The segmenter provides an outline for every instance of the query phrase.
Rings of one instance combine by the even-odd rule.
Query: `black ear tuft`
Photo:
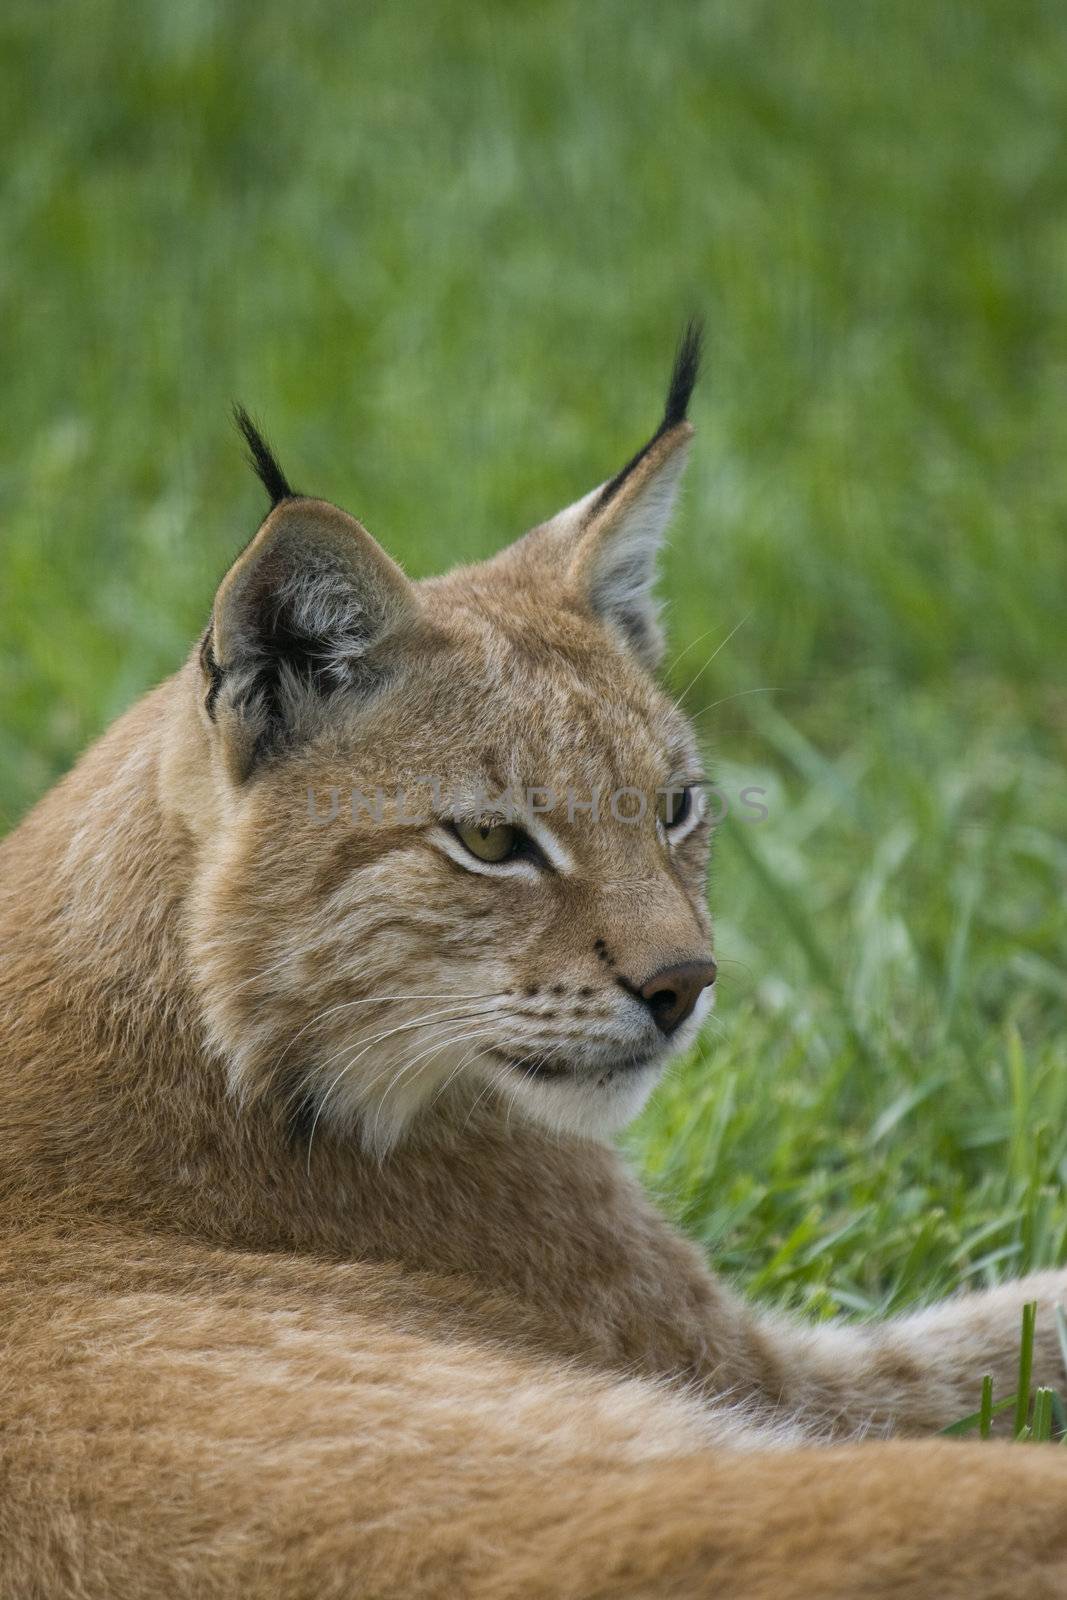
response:
[[[273,453],[245,409],[239,405],[234,405],[233,412],[235,422],[248,447],[250,464],[266,490],[273,508],[283,501],[294,497],[294,493]]]
[[[687,323],[678,346],[670,379],[663,420],[660,427],[660,433],[677,425],[686,419],[689,402],[699,374],[704,336],[703,318],[692,317]]]
[[[690,399],[698,377],[703,343],[704,327],[702,318],[693,317],[687,322],[677,349],[672,369],[663,419],[650,439],[603,488],[595,503],[591,514],[601,510],[613,497],[664,434],[685,421]]]

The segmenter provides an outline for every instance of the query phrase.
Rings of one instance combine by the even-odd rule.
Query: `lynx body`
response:
[[[640,1107],[669,1057],[692,1039],[715,993],[700,760],[690,727],[653,678],[661,641],[652,596],[655,561],[686,454],[698,341],[683,341],[661,428],[621,473],[484,565],[414,585],[352,517],[294,492],[246,418],[244,428],[273,508],[220,586],[209,627],[181,670],[127,713],[0,847],[0,1595],[5,1600],[207,1600],[216,1597],[760,1597],[1058,1595],[1067,1592],[1067,1459],[1054,1450],[919,1440],[971,1408],[984,1371],[1010,1390],[1020,1302],[1052,1303],[1067,1280],[1051,1274],[880,1326],[806,1328],[744,1307],[647,1200],[606,1138]],[[1058,1353],[1050,1315],[1039,1318],[1038,1380],[1056,1381]]]

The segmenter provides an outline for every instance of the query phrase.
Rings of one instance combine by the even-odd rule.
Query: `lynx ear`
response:
[[[199,656],[205,679],[204,710],[224,739],[228,767],[237,782],[246,779],[261,760],[310,736],[321,723],[325,703],[336,694],[371,695],[388,674],[389,641],[415,613],[414,591],[403,573],[355,518],[329,503],[294,494],[268,448],[243,411],[237,421],[249,445],[256,470],[272,498],[272,511],[221,582]]]
[[[523,563],[533,561],[544,571],[546,561],[563,580],[570,597],[619,631],[645,664],[654,669],[662,655],[662,640],[654,591],[658,555],[673,509],[693,430],[685,416],[698,373],[702,340],[702,326],[693,320],[684,331],[673,366],[663,418],[653,437],[613,478],[530,533],[507,553]]]

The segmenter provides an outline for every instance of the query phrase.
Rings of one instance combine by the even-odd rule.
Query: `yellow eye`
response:
[[[457,834],[464,845],[476,858],[488,863],[500,863],[515,853],[519,838],[519,830],[511,825],[486,822],[474,825],[458,821],[454,825]]]
[[[667,788],[658,795],[657,814],[662,825],[667,829],[674,828],[686,820],[689,815],[692,803],[692,791],[689,787]]]

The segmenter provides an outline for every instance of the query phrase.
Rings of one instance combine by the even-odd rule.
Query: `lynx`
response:
[[[7,1600],[208,1600],[215,1597],[575,1597],[1053,1596],[1067,1592],[1067,1458],[1057,1450],[924,1438],[973,1408],[982,1373],[1011,1390],[1020,1303],[1040,1300],[1036,1381],[1058,1381],[1052,1306],[1067,1278],[1051,1273],[880,1325],[805,1326],[745,1306],[647,1200],[609,1138],[641,1106],[670,1057],[689,1044],[714,998],[717,975],[704,888],[709,824],[693,730],[655,680],[662,644],[653,595],[656,559],[684,465],[699,339],[691,329],[680,344],[661,426],[619,473],[486,563],[415,584],[343,510],[295,492],[247,415],[239,420],[272,507],[220,585],[206,631],[180,670],[126,713],[0,847],[0,1327],[0,1594]]]

